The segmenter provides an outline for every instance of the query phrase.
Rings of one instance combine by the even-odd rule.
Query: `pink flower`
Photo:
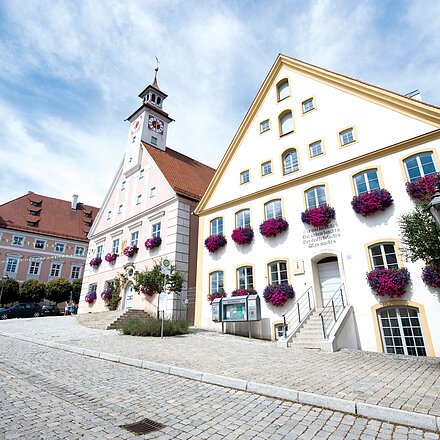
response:
[[[393,200],[390,193],[384,189],[380,189],[362,193],[360,195],[353,197],[351,204],[355,212],[360,214],[365,217],[370,216],[380,210],[383,211],[389,207],[393,204]]]
[[[217,250],[226,245],[227,241],[223,234],[219,234],[217,235],[212,235],[206,238],[204,243],[209,252],[212,253],[216,252]]]
[[[273,218],[263,222],[260,226],[260,232],[263,236],[268,237],[274,237],[279,234],[283,232],[288,230],[289,225],[287,221],[281,218]]]
[[[235,243],[236,242],[239,245],[243,245],[251,243],[253,239],[254,235],[253,229],[249,226],[245,227],[239,227],[233,230],[231,237]]]
[[[306,211],[301,214],[301,218],[302,222],[312,225],[314,227],[324,227],[328,225],[335,217],[335,209],[327,205],[323,205],[318,207],[314,208],[307,209]]]

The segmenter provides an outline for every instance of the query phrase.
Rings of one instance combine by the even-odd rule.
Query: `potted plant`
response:
[[[135,245],[128,245],[130,246],[126,246],[123,251],[124,255],[128,257],[133,257],[138,251],[138,247]]]
[[[226,245],[227,241],[224,235],[222,234],[216,234],[210,236],[205,239],[204,243],[209,252],[212,253],[216,252],[217,250]]]
[[[233,291],[232,291],[231,295],[232,297],[241,296],[254,295],[258,294],[255,290],[251,289],[237,289]]]
[[[357,196],[354,196],[351,202],[352,207],[355,212],[362,215],[364,217],[370,216],[374,214],[379,211],[384,211],[393,204],[393,200],[391,194],[385,189],[379,189],[362,193]]]
[[[422,269],[422,279],[425,284],[431,287],[436,288],[440,288],[440,261],[435,261],[437,262],[432,262],[426,266]]]
[[[118,255],[115,253],[107,253],[105,257],[105,260],[110,263],[112,264],[115,263],[116,260]]]
[[[422,177],[418,180],[414,182],[406,182],[406,190],[411,199],[415,201],[425,202],[429,202],[437,188],[440,184],[440,173],[435,173]]]
[[[98,256],[91,259],[89,265],[94,268],[98,268],[102,261],[101,257]]]
[[[88,292],[85,297],[85,301],[90,304],[95,302],[97,298],[96,292]]]
[[[288,230],[289,225],[287,221],[281,218],[273,218],[268,220],[267,220],[262,223],[259,228],[262,235],[268,238],[270,237],[274,237],[283,232]]]
[[[209,293],[207,296],[208,301],[210,301],[210,305],[212,305],[212,302],[217,298],[222,298],[227,296],[225,292],[222,290],[220,290],[220,291],[212,293]]]
[[[233,230],[231,237],[233,241],[239,245],[243,245],[248,244],[252,242],[254,236],[254,232],[253,229],[249,226],[245,226],[247,227],[239,227]]]
[[[321,205],[321,206],[313,208],[308,209],[301,214],[301,219],[303,223],[309,224],[314,227],[325,227],[329,225],[331,221],[335,218],[335,209],[327,205]]]
[[[151,250],[160,246],[162,242],[162,241],[161,237],[154,237],[150,238],[145,241],[145,245],[146,249]]]
[[[280,284],[282,285],[274,284],[266,286],[263,292],[263,296],[266,302],[270,303],[277,307],[282,306],[286,303],[289,298],[294,298],[295,294],[294,290],[292,286],[288,284]]]
[[[396,297],[400,297],[406,292],[406,288],[410,281],[410,272],[405,268],[395,269],[377,268],[367,273],[367,281],[371,289],[375,292],[376,296],[382,297],[386,295],[392,298]]]

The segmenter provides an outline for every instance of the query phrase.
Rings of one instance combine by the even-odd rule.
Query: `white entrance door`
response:
[[[124,309],[129,309],[133,307],[133,298],[134,290],[133,292],[133,287],[131,284],[126,288],[125,297]]]
[[[337,261],[331,261],[329,262],[318,263],[318,268],[320,285],[323,303],[323,307],[328,303],[338,288],[341,284],[340,274]]]

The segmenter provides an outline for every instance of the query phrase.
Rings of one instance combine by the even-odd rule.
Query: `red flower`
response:
[[[302,222],[312,225],[314,227],[324,227],[328,225],[335,217],[335,209],[327,205],[323,205],[318,207],[314,208],[307,209],[306,211],[301,214],[301,218]]]

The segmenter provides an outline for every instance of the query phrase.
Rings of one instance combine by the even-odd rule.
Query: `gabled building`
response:
[[[30,279],[37,279],[44,282],[61,277],[72,280],[83,276],[88,244],[87,235],[98,212],[98,208],[86,205],[78,201],[78,196],[74,195],[71,202],[29,192],[29,193],[0,206],[0,273],[21,282]]]
[[[303,347],[335,350],[343,347],[412,355],[440,356],[439,290],[426,286],[421,279],[423,262],[409,263],[400,252],[398,218],[415,207],[406,190],[406,182],[416,182],[439,171],[440,109],[432,105],[338,74],[279,54],[237,131],[195,213],[200,217],[196,318],[196,325],[206,329],[221,331],[221,324],[213,321],[209,295],[231,295],[235,289],[257,290],[261,299],[261,321],[252,324],[252,335],[266,339],[280,339],[280,345],[295,344]],[[385,269],[399,269],[408,268],[412,281],[408,283],[406,271],[400,271],[404,294],[379,296],[367,284],[366,273],[374,270],[383,277],[389,274]],[[247,324],[230,322],[225,325],[226,332],[248,334]],[[211,253],[203,244],[207,237],[221,234],[227,238],[227,244],[211,239]],[[252,227],[254,235],[252,241],[241,230],[235,243],[231,236],[235,229]],[[367,199],[375,197],[380,209],[373,213]],[[292,285],[295,298],[286,285]],[[286,287],[266,289],[270,285]],[[353,211],[353,200],[359,213]],[[263,298],[264,291],[269,301]]]
[[[126,119],[130,122],[126,151],[105,199],[99,214],[89,234],[90,242],[89,260],[98,258],[103,261],[96,268],[87,264],[79,309],[79,313],[98,312],[106,310],[105,303],[100,294],[108,287],[118,274],[124,275],[127,280],[121,293],[120,309],[140,309],[156,314],[158,303],[157,297],[134,293],[133,287],[133,273],[152,267],[155,261],[159,262],[164,258],[170,259],[185,276],[186,282],[181,296],[170,294],[167,306],[168,311],[187,309],[189,318],[193,319],[194,314],[198,219],[193,212],[215,172],[212,168],[166,146],[168,126],[172,120],[162,107],[167,96],[159,87],[155,76],[153,83],[140,93],[142,105]],[[131,257],[123,254],[126,246],[136,246],[139,250]],[[91,292],[97,292],[97,300],[88,304],[84,297]],[[110,262],[104,258],[108,254],[116,254],[116,261]],[[148,239],[154,244],[147,249],[145,244]]]

